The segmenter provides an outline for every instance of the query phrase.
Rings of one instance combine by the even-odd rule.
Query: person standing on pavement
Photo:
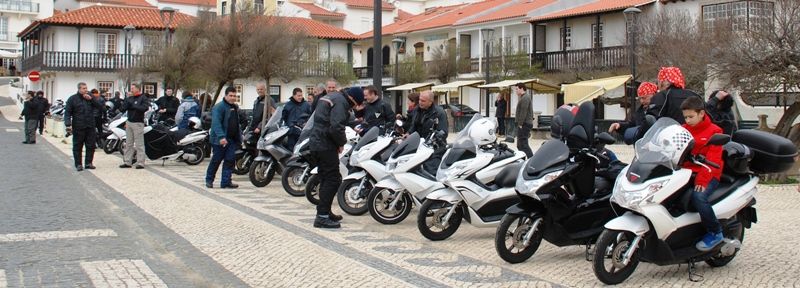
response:
[[[178,122],[178,119],[175,118],[180,102],[173,94],[174,92],[172,88],[167,88],[165,91],[165,96],[161,97],[155,102],[159,109],[158,114],[159,112],[158,122],[166,121],[172,118],[174,122]]]
[[[117,92],[114,92],[114,97],[109,100],[113,103],[114,111],[110,111],[114,114],[120,113],[123,102],[123,99],[121,98],[121,94],[119,91],[115,91]]]
[[[419,134],[422,139],[428,139],[434,132],[441,135],[435,136],[434,143],[437,143],[437,147],[431,157],[423,164],[423,168],[432,175],[436,175],[442,157],[446,151],[446,142],[448,131],[448,125],[446,113],[440,105],[434,105],[434,95],[431,90],[427,90],[420,93],[417,107],[415,108],[411,122],[411,126],[407,133],[411,134],[415,132]]]
[[[211,114],[212,120],[209,138],[212,146],[212,157],[206,172],[205,182],[206,188],[213,188],[213,182],[220,164],[222,164],[222,172],[220,186],[222,188],[238,188],[238,185],[231,181],[235,160],[235,153],[238,147],[241,147],[242,139],[242,135],[239,123],[239,108],[236,104],[237,98],[237,90],[233,87],[228,87],[225,91],[224,99],[213,107]]]
[[[517,149],[525,153],[528,158],[532,157],[533,153],[529,144],[529,140],[533,126],[533,113],[531,96],[527,93],[527,89],[524,84],[517,84],[514,90],[516,95],[520,98],[516,108],[515,121],[517,128]]]
[[[93,112],[95,118],[96,140],[96,147],[102,147],[103,141],[100,136],[103,132],[103,125],[107,120],[107,115],[105,112],[105,100],[97,89],[92,89],[90,93],[92,96],[94,101],[97,101],[102,104],[101,109],[94,109]]]
[[[276,105],[271,97],[267,96],[267,87],[265,83],[258,83],[256,87],[257,92],[258,96],[253,106],[252,113],[253,111],[252,118],[249,124],[249,130],[254,132],[257,135],[261,133],[261,129],[274,112],[276,107]],[[266,113],[264,108],[265,104],[269,107]]]
[[[632,119],[626,121],[614,123],[610,125],[608,132],[612,133],[616,131],[622,131],[625,144],[631,145],[644,136],[645,131],[644,130],[646,112],[651,102],[652,96],[658,92],[656,84],[649,82],[642,82],[637,90],[637,93],[639,98],[640,106],[634,111]]]
[[[131,84],[130,91],[131,96],[125,98],[120,112],[127,112],[126,133],[126,145],[124,153],[124,163],[118,167],[123,168],[130,168],[133,164],[133,157],[136,156],[136,169],[143,169],[145,161],[144,140],[144,129],[145,115],[150,107],[150,99],[142,94],[139,84]]]
[[[287,135],[286,147],[289,151],[293,151],[302,130],[303,126],[311,115],[310,105],[304,99],[302,90],[299,88],[294,88],[292,97],[286,103],[284,106],[281,119],[286,126],[290,129]]]
[[[317,212],[313,226],[317,228],[340,228],[342,217],[331,212],[332,201],[342,181],[342,176],[339,171],[339,155],[342,151],[344,145],[347,141],[345,133],[345,128],[348,122],[351,108],[363,102],[364,98],[363,91],[357,87],[353,87],[348,92],[349,96],[345,96],[336,90],[328,91],[326,96],[316,99],[319,103],[312,119],[314,125],[311,131],[310,143],[317,143],[311,146],[311,155],[317,162],[321,181],[319,192],[320,201],[316,208]],[[328,88],[331,89],[331,81],[328,81]],[[337,84],[333,80],[333,88]]]
[[[68,134],[72,132],[73,142],[73,152],[74,164],[78,172],[84,169],[94,169],[93,160],[96,139],[95,120],[95,116],[94,111],[103,108],[101,103],[95,99],[88,93],[88,89],[86,84],[82,82],[78,84],[78,92],[68,98],[65,107],[64,118],[64,122]],[[82,150],[85,146],[85,158],[82,166]]]
[[[25,129],[25,141],[21,142],[24,144],[36,144],[36,137],[35,135],[39,120],[38,121],[39,114],[40,116],[42,106],[40,101],[37,100],[35,96],[33,98],[30,93],[25,96],[26,102],[25,100],[23,104],[23,109],[21,114],[24,118],[25,122],[24,131]]]
[[[48,100],[44,96],[44,92],[40,90],[40,91],[36,92],[36,98],[40,102],[40,106],[41,110],[38,119],[38,131],[40,135],[43,135],[45,124],[46,119],[46,115],[49,114],[49,110],[51,105]]]
[[[395,117],[390,104],[384,101],[379,92],[375,86],[369,85],[364,90],[365,105],[364,112],[364,119],[361,123],[361,129],[356,131],[363,136],[364,133],[373,127],[380,127],[380,132],[382,135],[385,131],[386,126],[391,125]]]
[[[505,126],[505,117],[507,109],[507,101],[505,100],[505,96],[502,92],[498,94],[495,102],[496,110],[496,115],[498,126],[498,131],[497,131],[500,136],[504,136],[506,131]]]
[[[682,125],[685,124],[685,119],[680,105],[687,99],[691,97],[697,97],[703,100],[699,95],[692,91],[685,88],[685,79],[680,69],[676,67],[662,67],[658,74],[658,78],[659,92],[653,96],[650,107],[648,109],[647,113],[657,118],[668,117],[673,119]]]

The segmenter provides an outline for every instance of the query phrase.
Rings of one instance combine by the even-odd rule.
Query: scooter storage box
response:
[[[734,133],[732,139],[735,142],[743,144],[749,147],[752,151],[752,159],[750,162],[750,170],[759,174],[780,173],[789,170],[793,165],[794,159],[797,155],[797,148],[791,141],[783,137],[763,131],[747,129],[749,130],[740,130]]]

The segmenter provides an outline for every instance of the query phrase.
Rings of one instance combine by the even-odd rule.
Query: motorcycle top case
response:
[[[783,137],[763,131],[747,129],[749,130],[740,130],[734,133],[732,139],[735,142],[743,144],[749,147],[752,151],[752,159],[749,166],[751,171],[759,174],[780,173],[791,169],[794,163],[794,159],[798,154],[796,146],[789,140]]]

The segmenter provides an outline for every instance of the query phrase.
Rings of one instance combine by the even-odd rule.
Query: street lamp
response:
[[[399,79],[399,51],[405,42],[405,38],[398,37],[391,40],[395,48],[395,64],[394,78],[395,86],[400,86]],[[400,91],[395,92],[395,106],[396,111],[401,111],[402,103],[400,95]]]
[[[626,22],[627,30],[630,35],[629,40],[630,47],[629,54],[631,65],[631,72],[632,76],[631,85],[631,89],[628,90],[630,105],[629,109],[630,113],[629,119],[633,119],[633,115],[635,108],[635,85],[637,76],[636,71],[636,39],[638,27],[638,20],[639,16],[642,12],[642,10],[636,7],[630,7],[623,11]]]
[[[492,44],[491,42],[493,38],[494,33],[494,29],[480,29],[484,40],[488,44],[484,48],[484,57],[486,65],[485,72],[484,70],[486,80],[486,84],[491,83],[490,78],[490,62],[489,58],[491,54],[491,48]],[[486,117],[489,117],[490,109],[490,103],[491,99],[490,94],[488,88],[486,91]]]
[[[173,21],[175,12],[177,12],[172,8],[167,6],[160,9],[159,12],[160,17],[165,30],[165,44],[164,49],[169,45],[169,35],[170,27]],[[165,93],[166,89],[166,73],[164,73],[164,79],[162,87]]]
[[[130,24],[127,24],[123,29],[125,33],[125,40],[126,38],[125,46],[125,50],[127,62],[126,68],[130,68],[131,64],[131,47],[130,43],[134,35],[133,36],[133,31],[136,29],[134,25]],[[126,78],[127,81],[126,85],[127,85],[126,89],[130,87],[130,78],[129,74]]]

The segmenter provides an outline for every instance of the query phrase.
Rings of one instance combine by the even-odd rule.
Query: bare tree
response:
[[[210,24],[210,19],[205,17],[201,17],[189,24],[178,27],[172,37],[172,42],[167,47],[163,46],[161,42],[157,41],[151,46],[147,50],[143,51],[142,60],[138,64],[139,73],[158,73],[164,76],[168,84],[178,89],[195,88],[199,87],[203,81],[199,78],[200,75],[196,72],[201,64],[200,57],[202,40],[205,33]],[[160,33],[155,33],[144,37],[158,37]]]
[[[408,83],[414,83],[421,82],[427,79],[427,75],[425,70],[424,63],[422,59],[412,54],[406,54],[400,62],[398,67],[397,84],[400,85]]]
[[[541,74],[540,64],[532,65],[530,58],[526,51],[516,51],[513,46],[505,45],[499,41],[492,50],[492,57],[483,61],[489,61],[491,81],[518,79],[531,79]]]
[[[457,76],[459,71],[463,71],[470,64],[469,61],[457,61],[457,55],[458,51],[456,46],[448,43],[441,47],[436,47],[432,53],[431,58],[432,58],[427,70],[427,74],[443,83],[448,83],[453,78]]]

